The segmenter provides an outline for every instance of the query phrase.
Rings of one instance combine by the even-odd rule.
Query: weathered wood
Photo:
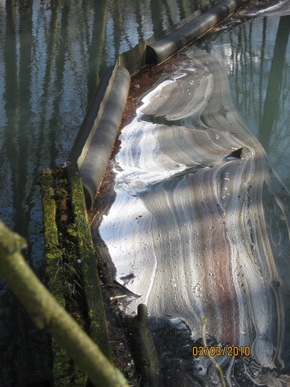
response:
[[[112,358],[108,335],[98,270],[97,258],[93,247],[90,228],[88,222],[82,183],[77,166],[68,164],[60,168],[42,170],[40,174],[44,220],[45,249],[46,257],[46,282],[49,290],[58,301],[89,335],[112,363]],[[68,356],[53,338],[52,342],[53,362],[53,377],[55,383],[66,385],[69,384],[86,385],[86,377],[76,365],[67,357]]]
[[[129,316],[123,319],[129,342],[135,362],[137,372],[140,378],[140,386],[147,387],[162,387],[162,382],[160,368],[157,353],[153,339],[153,337],[148,325],[148,312],[145,304],[138,304],[138,315],[130,319]]]
[[[71,165],[67,167],[68,180],[71,191],[71,201],[75,227],[78,243],[80,265],[82,272],[82,284],[84,289],[88,312],[89,324],[89,333],[92,340],[98,344],[102,351],[111,362],[112,356],[107,333],[105,318],[105,312],[98,271],[98,264],[92,241],[90,228],[88,222],[82,183],[77,166]]]

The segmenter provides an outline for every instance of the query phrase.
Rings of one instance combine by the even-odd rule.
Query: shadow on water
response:
[[[289,223],[289,193],[281,183],[277,175],[270,172],[264,152],[261,147],[231,109],[230,104],[222,88],[207,102],[210,107],[203,116],[202,124],[212,130],[226,131],[219,146],[220,159],[213,144],[215,136],[208,138],[208,152],[199,150],[200,143],[206,149],[206,140],[196,130],[194,136],[200,136],[194,147],[189,136],[187,144],[182,135],[182,128],[172,125],[161,133],[163,126],[169,122],[167,116],[157,113],[162,109],[154,99],[152,111],[146,106],[145,115],[135,122],[135,131],[123,128],[125,134],[121,136],[120,156],[116,158],[118,165],[117,176],[124,176],[124,181],[117,178],[116,192],[121,204],[112,214],[109,210],[100,227],[100,232],[108,246],[117,269],[118,278],[131,275],[125,286],[137,293],[147,293],[144,297],[127,305],[125,311],[135,313],[138,302],[145,302],[148,306],[152,320],[169,316],[184,320],[190,328],[194,341],[200,338],[202,317],[209,317],[208,333],[231,344],[250,345],[257,363],[240,359],[231,365],[227,375],[234,385],[246,386],[256,384],[271,386],[287,380],[288,376],[280,376],[275,367],[282,368],[289,363],[289,262],[289,235],[286,217]],[[212,157],[216,162],[202,161],[193,165],[187,164],[185,171],[178,171],[178,149],[185,154],[191,146],[192,153],[201,154],[206,161]],[[154,182],[146,184],[150,168],[158,167],[158,160],[166,166],[167,156],[175,162],[171,175],[158,180],[161,175],[158,170]],[[150,127],[153,118],[156,137],[155,141],[145,143],[135,132],[142,129],[147,140],[152,134]],[[240,147],[241,141],[248,150],[245,159],[234,156],[232,150]],[[193,361],[189,359],[190,344],[187,340],[185,355],[188,372],[193,372]],[[176,101],[166,94],[165,110],[169,111]],[[218,71],[213,85],[223,86],[223,79]],[[169,357],[180,350],[175,345],[162,356]],[[168,345],[167,328],[163,328],[158,331]],[[127,176],[126,168],[130,169],[135,158],[137,163],[136,170]],[[236,133],[232,138],[228,129],[231,124]],[[204,383],[212,383],[211,376],[207,373]],[[213,71],[214,66],[208,58],[207,66]],[[133,149],[127,152],[126,148],[131,140]],[[233,377],[231,367],[235,370],[237,374]],[[197,366],[202,373],[205,368]],[[138,206],[138,199],[144,206]]]
[[[262,300],[268,287],[268,301],[272,315],[272,323],[271,334],[268,332],[264,339],[274,344],[274,348],[277,348],[278,341],[282,339],[284,343],[281,356],[287,365],[289,361],[289,321],[285,321],[286,326],[280,331],[281,337],[277,334],[281,328],[281,319],[284,315],[284,307],[281,302],[285,303],[285,315],[287,316],[289,294],[285,269],[289,272],[288,253],[290,245],[286,226],[282,229],[280,209],[275,207],[272,194],[266,191],[264,196],[267,202],[266,222],[269,226],[268,232],[271,237],[271,245],[276,263],[280,268],[276,277],[272,276],[270,272],[266,273],[265,268],[260,267],[264,274],[265,283],[259,288],[259,282],[249,290],[246,272],[240,274],[245,279],[240,284],[243,294],[241,298],[238,294],[231,298],[222,297],[218,302],[218,308],[227,314],[224,321],[228,322],[233,318],[237,323],[239,318],[232,303],[243,304],[243,308],[252,309],[253,299]],[[176,380],[181,378],[184,384],[200,381],[201,385],[208,385],[209,381],[217,382],[217,376],[213,366],[206,358],[193,359],[191,349],[199,338],[202,316],[194,318],[194,323],[190,325],[191,331],[181,320],[191,319],[195,315],[194,310],[180,317],[176,307],[176,313],[168,314],[163,311],[159,317],[150,317],[150,324],[153,332],[160,357],[165,385],[170,386],[176,385]],[[199,205],[195,202],[180,209],[167,206],[162,199],[163,191],[157,186],[141,196],[154,195],[156,200],[163,204],[159,210],[159,214],[154,214],[160,219],[155,225],[156,229],[149,231],[153,234],[162,236],[154,238],[154,251],[162,253],[164,246],[168,246],[164,264],[166,272],[170,273],[173,253],[177,255],[175,264],[184,266],[190,274],[193,269],[205,276],[211,269],[211,265],[219,266],[218,260],[210,264],[199,261],[194,269],[188,260],[195,259],[194,254],[188,255],[188,250],[184,249],[185,240],[181,230],[187,227],[194,227],[195,222],[200,228],[202,223],[210,227],[210,219],[206,218],[207,214],[201,211],[193,214],[193,207]],[[249,375],[255,374],[257,379],[271,387],[271,380],[279,377],[279,371],[262,368],[252,359],[238,358],[233,365],[229,356],[223,364],[224,369],[231,375],[231,380],[236,380],[242,386],[254,385]],[[168,282],[162,289],[165,304],[172,304],[180,291],[178,285],[175,293],[172,288],[181,278],[177,276],[172,283],[170,274],[162,279]],[[261,261],[267,261],[267,252],[263,253],[254,233],[249,235],[249,241],[242,243],[249,248],[249,259],[257,260],[256,250],[260,249]],[[131,233],[136,233],[136,227],[132,226],[132,222],[122,221],[121,227],[126,230],[126,244],[130,245],[138,243]],[[249,209],[258,219],[260,204],[256,195],[251,199],[249,190],[245,196],[244,201],[249,204]],[[206,305],[204,315],[218,324],[217,304],[212,302]],[[257,333],[255,325],[248,324],[247,340],[243,342],[243,346],[249,345],[253,355],[254,351],[253,341]],[[130,264],[123,275],[130,273],[130,277],[125,284],[129,290],[139,276],[138,271],[135,272],[128,255]],[[140,301],[131,299],[128,304],[124,301],[123,305],[125,312],[130,305],[130,314],[135,312]],[[221,346],[227,342],[220,343],[209,325],[209,344]],[[207,293],[215,292],[215,283],[217,279],[213,277],[213,282],[209,281],[207,285]],[[142,263],[142,271],[146,271],[152,267],[152,261],[148,259]],[[142,227],[142,218],[133,220],[135,224],[140,222],[140,236],[148,231]],[[123,258],[122,241],[116,238],[116,242],[119,246],[119,259]],[[178,211],[188,214],[188,219],[179,221]],[[270,224],[280,222],[276,234]],[[139,255],[149,254],[142,247],[141,241]],[[207,204],[210,208],[217,205],[210,198]],[[238,342],[227,341],[229,345],[242,345]],[[238,230],[242,226],[238,223],[232,225]],[[194,283],[186,283],[189,289],[193,288]],[[234,197],[240,195],[239,191],[231,193]],[[225,272],[223,281],[230,281]],[[176,214],[175,224],[172,215],[173,210]],[[167,186],[167,200],[171,194]],[[276,365],[279,370],[281,366],[277,360]],[[173,318],[177,319],[175,323],[169,321]],[[176,184],[172,184],[171,187],[173,192]],[[182,301],[177,301],[177,305],[182,305]],[[197,306],[193,302],[192,309]],[[179,190],[178,195],[184,195]],[[229,332],[232,326],[228,326]],[[171,233],[173,227],[175,232]],[[196,201],[201,202],[197,197]]]

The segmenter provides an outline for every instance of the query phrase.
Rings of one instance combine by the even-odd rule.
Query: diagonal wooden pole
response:
[[[0,220],[0,274],[6,281],[13,292],[26,309],[30,317],[39,329],[45,329],[52,335],[74,360],[96,386],[113,387],[128,387],[128,384],[122,373],[113,366],[102,353],[98,347],[78,325],[66,311],[62,308],[39,280],[27,264],[21,254],[21,250],[26,247],[26,241],[19,235],[10,231]]]

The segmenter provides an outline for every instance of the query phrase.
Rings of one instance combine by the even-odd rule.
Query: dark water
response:
[[[232,95],[239,111],[251,130],[259,140],[266,151],[272,167],[288,189],[290,189],[290,133],[289,128],[290,106],[289,100],[290,72],[290,46],[289,42],[290,28],[290,15],[280,16],[276,15],[267,17],[260,17],[255,20],[234,27],[229,30],[220,32],[212,35],[201,45],[212,53],[216,55],[227,71],[229,78]],[[290,13],[290,7],[287,12]]]

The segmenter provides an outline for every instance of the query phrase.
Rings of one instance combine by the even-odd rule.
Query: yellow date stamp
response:
[[[244,356],[248,357],[251,356],[251,350],[250,346],[221,346],[218,345],[214,346],[193,346],[192,349],[192,355],[195,357],[210,356],[212,357],[217,356],[217,357],[221,356],[236,357],[240,356]]]

